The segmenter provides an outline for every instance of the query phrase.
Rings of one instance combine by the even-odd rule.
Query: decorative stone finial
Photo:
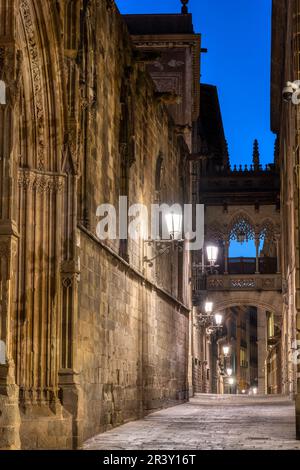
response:
[[[258,140],[256,139],[254,140],[253,149],[253,164],[255,169],[259,167],[260,163],[260,156]]]
[[[229,153],[228,144],[227,140],[225,140],[224,145],[223,163],[226,169],[230,167],[230,160]]]
[[[189,1],[190,0],[181,0],[182,6],[183,4],[181,12],[183,14],[188,14],[188,10],[187,5]]]

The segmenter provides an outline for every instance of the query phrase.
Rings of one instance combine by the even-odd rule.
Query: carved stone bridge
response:
[[[208,275],[206,285],[208,294],[214,303],[215,309],[222,310],[231,306],[246,305],[254,305],[272,311],[277,315],[281,315],[282,294],[281,293],[281,274],[270,275],[254,274],[252,275]]]

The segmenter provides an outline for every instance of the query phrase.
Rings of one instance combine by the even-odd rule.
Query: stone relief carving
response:
[[[18,181],[19,187],[25,190],[34,190],[38,192],[47,192],[51,191],[55,192],[59,192],[63,189],[65,177],[61,175],[51,175],[29,171],[30,170],[19,170]]]
[[[262,283],[262,287],[266,289],[276,288],[275,287],[275,280],[270,278],[266,279],[264,279]]]
[[[168,62],[169,67],[175,68],[180,67],[184,65],[184,62],[183,61],[179,61],[174,59]]]
[[[153,64],[153,66],[161,70],[162,72],[164,69],[164,67],[161,62],[157,61],[156,60]]]
[[[247,288],[256,288],[254,287],[256,286],[255,279],[232,279],[230,282],[232,288],[236,288],[240,289]]]
[[[45,129],[45,116],[43,100],[41,69],[41,64],[36,39],[36,33],[31,15],[31,11],[28,2],[24,0],[22,0],[20,4],[20,10],[23,20],[28,47],[30,61],[31,63],[31,69],[33,86],[35,113],[36,113],[38,149],[37,151],[38,159],[38,167],[40,170],[44,169],[45,135],[44,137]]]
[[[224,283],[223,279],[210,279],[208,282],[208,284],[209,288],[213,288],[217,289],[218,288],[222,288],[224,287]]]
[[[177,92],[179,91],[178,86],[178,82],[176,77],[153,77],[158,91],[162,92],[165,91],[170,91]]]

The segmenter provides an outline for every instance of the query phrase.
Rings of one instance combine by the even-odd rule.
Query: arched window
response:
[[[275,229],[273,224],[271,220],[265,220],[261,225],[259,235],[262,246],[262,252],[263,256],[276,257],[276,252],[275,233]]]
[[[4,81],[0,80],[0,103],[1,105],[5,105],[6,103],[6,86]]]
[[[255,232],[253,224],[245,214],[238,214],[234,219],[231,224],[230,231],[230,258],[247,257],[255,257],[256,252],[255,243]]]

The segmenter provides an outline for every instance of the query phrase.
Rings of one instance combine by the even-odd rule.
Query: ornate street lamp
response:
[[[211,314],[213,310],[213,302],[209,301],[206,301],[205,303],[204,310],[205,308],[205,313],[207,314]]]
[[[238,243],[243,244],[246,240],[246,242],[248,241],[246,236],[245,232],[241,231],[237,234],[237,239]]]
[[[223,322],[223,316],[220,314],[215,314],[215,322],[218,327],[221,327]]]
[[[208,262],[210,267],[214,267],[216,263],[218,256],[218,247],[212,245],[208,245],[206,248]]]
[[[234,385],[235,381],[236,380],[232,377],[229,377],[228,381],[229,385],[232,385],[230,386]]]
[[[227,376],[230,377],[231,377],[233,372],[232,368],[227,368],[226,371]]]
[[[198,317],[198,324],[201,326],[206,328],[208,334],[211,334],[222,327],[223,320],[223,316],[219,313],[213,314],[213,302],[207,300],[204,305],[204,312],[197,315]],[[199,325],[194,325],[197,326]]]
[[[230,350],[230,346],[224,345],[223,348],[223,353],[226,358],[229,354]]]
[[[147,263],[151,268],[153,265],[153,261],[165,254],[170,253],[171,249],[178,248],[179,252],[183,250],[182,244],[184,241],[182,237],[182,224],[183,218],[182,213],[172,211],[165,214],[165,220],[167,231],[168,238],[148,239],[143,242],[150,246],[154,246],[157,252],[156,255],[149,259],[146,255],[144,258],[144,263]]]
[[[171,213],[167,213],[165,217],[166,219],[167,228],[170,236],[170,240],[182,240],[182,214],[177,213],[173,212],[169,212]]]
[[[218,258],[218,247],[214,245],[210,244],[206,246],[206,255],[208,263],[209,264],[205,264],[202,262],[198,264],[194,263],[192,268],[196,268],[201,270],[201,275],[204,276],[207,274],[212,274],[214,270],[214,268],[218,268],[219,267],[216,263]]]

